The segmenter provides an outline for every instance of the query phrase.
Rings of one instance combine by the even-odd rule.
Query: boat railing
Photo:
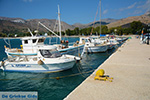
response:
[[[14,62],[15,60],[16,59],[9,58],[8,61],[10,62]]]
[[[76,42],[72,42],[67,44],[69,44],[69,46],[73,46]]]
[[[33,61],[37,61],[37,57],[33,57],[21,56],[17,56],[15,57],[9,57],[7,60],[10,62],[26,62],[32,59]]]
[[[23,50],[21,49],[15,48],[11,48],[13,49],[6,48],[6,51],[14,53],[15,52],[23,52]]]

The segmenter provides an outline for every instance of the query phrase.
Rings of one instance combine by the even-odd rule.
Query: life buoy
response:
[[[61,40],[61,43],[64,43],[64,40]]]

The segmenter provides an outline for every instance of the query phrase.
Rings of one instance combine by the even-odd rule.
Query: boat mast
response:
[[[100,36],[101,34],[101,0],[100,1]]]
[[[60,38],[60,42],[61,40],[61,26],[60,17],[60,13],[59,4],[58,7],[58,19],[59,27],[59,31],[60,37],[59,35]]]

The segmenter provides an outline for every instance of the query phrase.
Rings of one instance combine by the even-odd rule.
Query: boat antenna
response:
[[[60,38],[60,42],[61,40],[61,26],[60,17],[60,13],[59,4],[58,6],[58,18],[59,28]]]

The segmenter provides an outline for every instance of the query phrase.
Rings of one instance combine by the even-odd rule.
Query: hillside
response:
[[[93,27],[94,26],[95,27],[100,26],[100,21],[95,21],[95,23],[93,22],[87,24],[83,24],[77,23],[72,26],[77,27],[81,28],[80,29],[84,28]],[[102,19],[102,20],[101,24],[104,25],[106,25],[110,23],[118,21],[119,20],[115,19],[108,18],[106,19]],[[94,25],[93,26],[93,24],[94,24]]]
[[[42,23],[52,30],[57,31],[58,29],[57,30],[58,26],[58,23],[56,26],[56,20],[54,19],[31,19],[25,20],[21,18],[12,18],[4,17],[0,17],[0,32],[5,33],[19,33],[19,32],[23,33],[21,32],[25,33],[27,32],[27,28],[30,28],[32,31],[37,29],[41,32],[47,32],[47,30],[45,28],[38,24],[38,22],[41,22]],[[64,31],[68,29],[72,30],[76,27],[79,27],[80,29],[85,28],[92,27],[93,25],[93,21],[92,23],[84,24],[77,23],[73,25],[70,25],[64,22],[61,22],[62,26],[62,31]],[[116,21],[118,20],[112,19],[103,19],[102,21],[102,25],[106,25],[112,22]],[[96,27],[100,25],[100,21],[97,21],[94,23],[94,27]],[[55,30],[54,28],[55,25]]]
[[[4,17],[0,17],[0,33],[15,33],[13,34],[18,33],[26,33],[28,32],[27,28],[29,28],[33,31],[37,29],[40,31],[38,32],[48,32],[45,28],[38,24],[38,22],[40,22],[42,23],[52,30],[56,31],[58,30],[57,28],[58,26],[58,24],[56,25],[56,20],[54,19],[31,19],[25,20],[21,18],[12,18]],[[148,12],[143,15],[139,16],[135,16],[122,19],[118,20],[109,18],[106,19],[102,19],[102,25],[107,25],[108,27],[109,28],[121,26],[124,27],[129,27],[131,22],[136,21],[140,21],[144,24],[146,24],[150,23],[150,11]],[[100,21],[96,21],[95,23],[92,22],[87,24],[83,24],[77,23],[73,25],[70,25],[62,21],[61,23],[62,25],[62,31],[64,31],[68,29],[72,30],[76,27],[79,27],[79,29],[86,28],[94,26],[95,27],[100,26]],[[54,26],[57,26],[57,27],[55,27],[55,30],[54,27]]]
[[[143,15],[139,16],[135,16],[122,19],[119,20],[115,22],[113,22],[107,25],[108,27],[109,28],[121,26],[124,27],[129,27],[130,23],[132,23],[134,21],[138,21],[143,22],[141,23],[148,25],[146,24],[150,23],[150,12],[148,12]]]
[[[58,26],[59,25],[54,24],[56,23],[56,20],[54,19],[32,19],[26,20],[19,18],[14,18],[0,17],[0,32],[1,32],[5,31],[6,33],[11,32],[24,32],[26,31],[27,33],[27,28],[30,28],[32,31],[37,29],[41,32],[47,32],[47,30],[45,28],[38,24],[38,22],[41,22],[42,23],[52,30],[54,29],[54,31],[56,31]],[[61,22],[61,23],[63,27],[62,26],[62,31],[63,31],[67,29],[71,29],[71,30],[75,28],[76,27],[72,27],[74,26],[68,24],[64,22]],[[54,26],[56,26],[55,30],[54,27]]]

